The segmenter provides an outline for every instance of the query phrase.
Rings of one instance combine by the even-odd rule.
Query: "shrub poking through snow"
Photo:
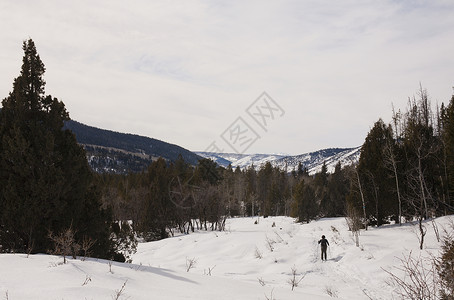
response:
[[[256,247],[255,250],[255,258],[260,259],[264,258],[263,257],[263,256],[260,250]]]
[[[294,265],[291,270],[292,271],[291,276],[292,274],[291,280],[290,278],[288,282],[291,286],[293,291],[295,287],[298,287],[299,283],[304,279],[305,275],[298,277],[297,269]]]
[[[121,288],[119,290],[115,290],[115,293],[112,297],[113,300],[119,300],[120,298],[124,293],[125,287],[126,287],[127,279],[123,284]]]
[[[401,258],[399,258],[400,262],[400,266],[395,267],[398,274],[404,274],[400,276],[388,270],[385,270],[390,276],[389,284],[395,288],[395,292],[399,297],[401,299],[422,299],[426,300],[439,299],[439,278],[438,278],[434,262],[428,258],[424,258],[420,256],[416,257],[410,252],[407,256],[405,255]]]
[[[186,272],[189,272],[190,269],[195,268],[197,262],[196,258],[191,258],[193,259],[186,258]]]

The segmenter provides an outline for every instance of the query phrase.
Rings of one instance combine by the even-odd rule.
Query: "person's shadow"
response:
[[[332,261],[337,262],[339,261],[344,257],[339,255],[337,257],[329,258],[328,257],[327,261]]]

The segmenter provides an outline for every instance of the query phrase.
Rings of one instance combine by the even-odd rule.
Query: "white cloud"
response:
[[[452,93],[454,40],[454,5],[449,1],[290,1],[271,2],[255,1],[175,1],[171,2],[145,1],[82,1],[62,3],[56,0],[40,1],[3,1],[0,5],[1,28],[9,28],[0,32],[1,52],[0,94],[6,97],[21,66],[21,41],[32,36],[46,67],[47,92],[63,100],[74,119],[94,126],[145,135],[175,143],[192,150],[203,150],[225,130],[265,90],[285,109],[286,115],[272,123],[267,133],[261,132],[262,138],[250,148],[250,152],[284,152],[297,154],[325,147],[356,146],[362,143],[369,129],[378,118],[390,119],[392,101],[398,109],[405,107],[407,97],[413,95],[421,82],[428,90],[434,102],[448,101]]]

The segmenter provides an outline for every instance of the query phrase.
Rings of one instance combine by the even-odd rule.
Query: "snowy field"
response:
[[[138,245],[138,252],[133,257],[133,264],[112,263],[101,260],[70,260],[64,266],[62,257],[44,255],[0,254],[0,299],[14,300],[21,299],[159,299],[167,300],[176,299],[216,300],[221,299],[272,299],[277,300],[302,299],[397,299],[391,286],[386,283],[390,276],[382,269],[398,272],[393,267],[399,264],[399,257],[412,251],[413,255],[438,253],[439,248],[431,222],[426,223],[427,231],[425,249],[421,252],[414,226],[408,224],[400,226],[392,225],[361,231],[360,247],[356,247],[344,218],[324,219],[306,224],[297,224],[289,217],[271,217],[266,219],[260,218],[258,224],[253,224],[258,218],[240,218],[227,220],[226,232],[201,232]],[[328,261],[324,262],[320,260],[318,241],[323,233],[329,241]],[[454,216],[436,219],[440,232]],[[292,278],[298,285],[292,289]]]

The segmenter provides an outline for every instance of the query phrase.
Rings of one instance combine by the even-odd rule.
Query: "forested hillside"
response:
[[[83,145],[86,151],[90,166],[97,172],[106,172],[124,174],[131,172],[139,172],[145,169],[154,160],[161,157],[169,161],[175,161],[181,156],[188,164],[196,165],[200,157],[192,152],[176,145],[168,143],[155,139],[137,135],[117,132],[98,128],[86,125],[72,120],[65,121],[65,129],[71,130],[75,135],[78,142]]]

